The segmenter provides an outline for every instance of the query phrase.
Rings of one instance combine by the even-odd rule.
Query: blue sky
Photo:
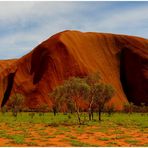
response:
[[[148,38],[148,1],[142,2],[134,2],[122,1],[118,2],[108,1],[109,2],[101,1],[97,1],[91,2],[87,1],[80,2],[74,1],[76,2],[54,2],[50,1],[42,2],[2,2],[1,0],[0,5],[0,59],[17,58],[22,56],[30,51],[36,46],[44,40],[45,40],[55,33],[65,30],[78,30],[88,32],[105,32],[112,33],[133,35]]]

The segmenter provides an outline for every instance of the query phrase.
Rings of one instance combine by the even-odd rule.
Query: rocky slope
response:
[[[124,103],[128,100],[133,102],[136,104],[140,104],[140,102],[144,102],[148,105],[148,40],[142,38],[124,35],[119,35],[100,33],[84,33],[77,31],[65,31],[54,35],[39,45],[35,48],[31,52],[7,66],[0,71],[0,102],[2,106],[9,101],[9,97],[17,92],[22,94],[26,97],[25,105],[31,107],[36,107],[42,104],[47,104],[51,107],[51,102],[48,96],[49,92],[56,86],[66,79],[71,76],[81,76],[86,75],[93,72],[99,71],[104,81],[111,84],[115,87],[116,91],[116,95],[112,99],[110,103],[114,103],[117,109],[121,109]],[[0,60],[0,68],[3,64]]]

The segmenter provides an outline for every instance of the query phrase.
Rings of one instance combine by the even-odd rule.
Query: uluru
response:
[[[48,104],[48,106],[51,106],[51,101],[49,97],[49,93],[58,85],[62,83],[65,80],[72,76],[84,76],[95,72],[99,72],[103,80],[104,81],[114,86],[116,90],[116,94],[115,95],[110,102],[114,104],[117,109],[122,109],[124,104],[129,101],[139,106],[142,102],[148,105],[148,40],[146,39],[134,36],[112,34],[104,33],[87,32],[73,31],[67,30],[56,34],[47,39],[37,46],[29,53],[18,59],[6,60],[0,60],[0,101],[1,107],[8,103],[11,96],[15,93],[22,93],[25,97],[25,106],[32,108],[38,107],[42,104]]]

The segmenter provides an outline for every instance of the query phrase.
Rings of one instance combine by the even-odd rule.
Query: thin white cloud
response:
[[[7,24],[10,23],[15,23],[20,21],[23,22],[27,21],[30,19],[35,19],[45,17],[50,17],[54,18],[54,16],[71,13],[76,13],[80,10],[85,9],[85,6],[90,7],[86,5],[88,4],[77,2],[78,3],[72,2],[10,2],[6,1],[8,2],[0,2],[0,21]]]
[[[124,26],[126,27],[130,26],[134,27],[135,25],[139,25],[141,21],[148,21],[148,6],[141,6],[143,7],[133,8],[135,9],[126,10],[119,12],[115,14],[115,13],[109,15],[109,17],[108,17],[100,23],[98,23],[98,27],[101,28],[110,28],[114,29],[118,27],[122,27]]]
[[[8,57],[12,58],[19,57],[25,53],[29,52],[33,48],[44,40],[57,32],[69,29],[75,30],[88,31],[122,33],[128,34],[133,33],[133,35],[144,35],[147,37],[148,28],[141,29],[143,25],[148,24],[148,6],[140,6],[133,8],[118,10],[114,11],[108,10],[110,3],[98,3],[98,6],[95,2],[94,4],[83,2],[82,3],[78,2],[77,3],[73,2],[23,2],[25,3],[19,2],[0,2],[0,32],[3,27],[6,31],[3,36],[0,33],[0,58],[8,58]],[[7,28],[9,28],[13,33],[7,33]],[[32,25],[30,28],[27,26]],[[15,29],[15,31],[12,30]]]

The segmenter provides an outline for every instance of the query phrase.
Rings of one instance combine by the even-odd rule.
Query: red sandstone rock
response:
[[[148,40],[142,38],[130,36],[122,35],[107,34],[103,33],[84,33],[77,31],[64,31],[53,36],[48,39],[36,47],[33,51],[14,62],[9,66],[4,68],[0,73],[0,93],[1,103],[5,103],[14,92],[18,92],[23,94],[26,98],[25,105],[31,107],[35,107],[41,104],[45,103],[51,106],[51,102],[48,96],[50,91],[64,80],[71,76],[77,76],[86,75],[94,72],[99,71],[104,81],[111,84],[115,87],[116,91],[116,95],[112,98],[111,103],[114,103],[117,109],[121,109],[126,101],[127,103],[127,98],[131,101],[137,104],[141,102],[148,103]],[[16,73],[13,75],[9,73]],[[11,87],[11,83],[13,84]],[[1,67],[1,60],[0,65]]]

